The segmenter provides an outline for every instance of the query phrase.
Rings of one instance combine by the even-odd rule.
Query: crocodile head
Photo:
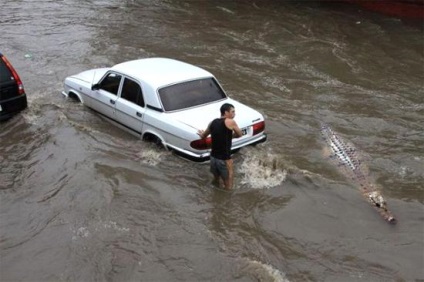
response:
[[[372,204],[373,204],[377,207],[382,209],[387,210],[386,205],[386,203],[384,199],[378,191],[373,191],[368,194],[368,198]]]

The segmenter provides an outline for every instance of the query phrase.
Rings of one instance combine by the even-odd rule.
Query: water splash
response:
[[[160,163],[162,157],[165,152],[157,150],[147,148],[137,153],[136,154],[136,159],[141,162],[148,165],[155,166],[159,163]]]
[[[245,259],[244,258],[242,268],[242,272],[245,272],[255,277],[259,281],[285,282],[290,282],[286,277],[285,273],[273,267],[272,265],[263,263],[255,260]]]
[[[267,153],[260,153],[258,154],[252,153],[247,156],[245,156],[239,170],[243,175],[242,184],[247,184],[255,189],[271,188],[281,184],[285,180],[287,175],[287,171],[283,168],[275,154]]]

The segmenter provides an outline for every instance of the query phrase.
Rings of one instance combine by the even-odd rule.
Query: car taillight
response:
[[[211,148],[211,144],[212,142],[211,137],[208,137],[208,138],[196,140],[191,142],[190,145],[193,148],[199,150],[204,150],[209,149]]]
[[[253,124],[252,129],[253,127],[253,135],[259,134],[260,133],[264,131],[265,127],[265,123],[266,122],[263,121]]]
[[[23,94],[25,93],[24,89],[23,84],[19,76],[13,67],[10,63],[5,56],[2,56],[2,59],[3,61],[11,72],[13,77],[16,82],[18,86],[18,92],[19,94]]]

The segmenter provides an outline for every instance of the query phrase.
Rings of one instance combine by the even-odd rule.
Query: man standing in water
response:
[[[234,106],[228,103],[225,103],[220,107],[221,117],[214,120],[210,123],[205,131],[201,130],[197,131],[199,136],[204,139],[211,133],[212,144],[212,148],[210,156],[210,170],[214,177],[213,183],[219,186],[219,179],[222,178],[226,190],[231,190],[233,186],[234,173],[233,166],[233,161],[231,158],[231,151],[232,139],[233,137],[237,138],[242,136],[242,131],[234,120],[235,114]]]

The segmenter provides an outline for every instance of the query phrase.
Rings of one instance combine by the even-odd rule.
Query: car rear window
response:
[[[13,76],[8,68],[2,60],[0,57],[0,81],[1,83],[6,82],[12,81],[14,80]]]
[[[171,111],[183,109],[216,101],[217,101],[227,97],[216,81],[212,78],[208,78],[185,82],[169,86],[159,89],[159,95],[165,111]]]

